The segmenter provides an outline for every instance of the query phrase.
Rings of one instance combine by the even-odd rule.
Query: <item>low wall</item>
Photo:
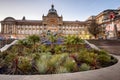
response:
[[[0,49],[1,53],[2,52],[6,50],[11,46],[15,44],[18,40],[14,40],[12,43],[8,44],[7,44],[3,47]]]

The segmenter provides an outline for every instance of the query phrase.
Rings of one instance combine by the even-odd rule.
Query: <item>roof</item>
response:
[[[86,22],[78,21],[63,21],[63,25],[86,25]]]
[[[32,25],[30,24],[37,25],[41,25],[42,23],[42,21],[40,20],[16,20],[16,24],[21,24]]]

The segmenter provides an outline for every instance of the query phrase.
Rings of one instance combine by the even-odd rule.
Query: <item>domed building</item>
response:
[[[26,20],[26,19],[24,16],[22,20],[16,20],[16,19],[12,17],[8,17],[6,18],[2,21],[1,22],[1,34],[5,36],[4,37],[16,38],[17,39],[22,39],[30,35],[35,34],[40,36],[46,34],[48,31],[52,33],[56,33],[64,36],[73,35],[79,36],[80,37],[84,39],[88,39],[89,37],[89,33],[87,29],[88,25],[88,24],[85,20],[84,22],[80,21],[63,21],[63,16],[59,16],[57,13],[57,11],[54,7],[54,5],[51,5],[51,9],[49,9],[48,13],[45,17],[43,14],[42,19],[43,20]]]

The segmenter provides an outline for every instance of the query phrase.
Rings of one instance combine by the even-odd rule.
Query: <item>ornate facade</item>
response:
[[[109,10],[105,10],[96,16],[95,15],[96,18],[95,19],[97,23],[98,23],[102,30],[102,34],[101,32],[100,36],[105,37],[108,39],[113,38],[120,38],[120,9],[107,9]]]
[[[27,36],[34,34],[40,35],[40,36],[49,31],[51,31],[53,33],[57,33],[65,36],[70,35],[76,35],[84,39],[88,39],[89,37],[89,33],[87,29],[88,25],[87,22],[83,21],[85,22],[77,21],[63,21],[63,17],[58,15],[56,9],[54,9],[54,4],[53,6],[52,4],[51,9],[49,9],[48,13],[45,17],[43,14],[42,19],[43,20],[26,20],[24,16],[22,20],[16,20],[16,19],[12,17],[8,17],[6,18],[2,21],[1,22],[1,34],[2,34],[6,37],[16,38],[18,39],[22,39],[26,37]]]

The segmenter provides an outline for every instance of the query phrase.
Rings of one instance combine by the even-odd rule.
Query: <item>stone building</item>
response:
[[[45,34],[49,31],[53,33],[54,33],[66,36],[69,35],[75,35],[80,37],[84,39],[88,39],[90,35],[89,34],[88,30],[87,29],[88,25],[86,21],[82,22],[83,21],[63,21],[63,16],[59,16],[57,13],[57,11],[54,7],[54,5],[51,5],[51,9],[49,9],[48,13],[45,17],[43,14],[42,19],[43,20],[27,20],[24,16],[22,20],[16,20],[16,19],[12,17],[8,17],[6,18],[2,21],[1,22],[1,34],[5,35],[4,36],[4,37],[9,38],[14,38],[21,39],[25,38],[25,37],[30,35],[35,34],[40,36]]]
[[[112,38],[119,38],[120,36],[120,9],[108,9],[103,11],[97,15],[96,16],[95,21],[96,19],[97,24],[98,23],[102,30],[102,33],[99,35],[103,37],[107,36],[105,37],[109,39]]]

